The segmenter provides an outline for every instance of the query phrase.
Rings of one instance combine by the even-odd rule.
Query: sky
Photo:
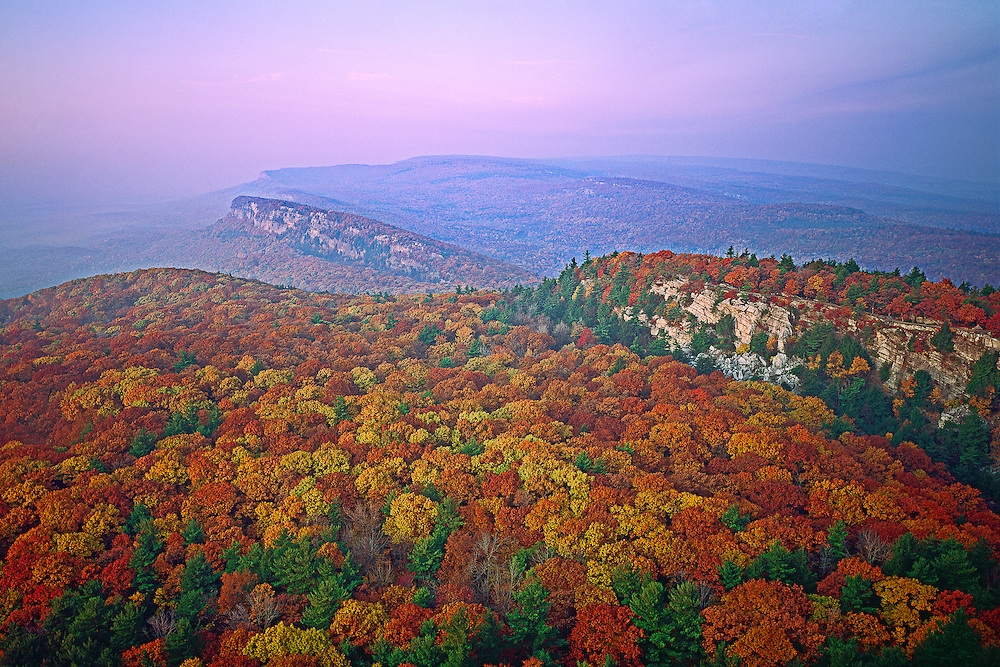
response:
[[[132,202],[194,195],[252,180],[265,168],[387,162],[428,154],[479,154],[525,157],[644,155],[722,156],[812,162],[990,182],[1000,180],[1000,3],[993,1],[705,1],[387,2],[383,1],[253,2],[3,0],[0,4],[0,202],[28,204],[61,201]]]

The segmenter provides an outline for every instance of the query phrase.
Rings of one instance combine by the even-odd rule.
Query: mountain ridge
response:
[[[191,240],[228,213],[233,196],[262,196],[356,214],[483,254],[532,274],[556,274],[572,257],[615,250],[706,252],[722,253],[730,245],[763,255],[790,253],[800,259],[823,257],[844,261],[852,257],[867,268],[887,270],[919,266],[931,277],[982,284],[1000,279],[1000,209],[994,188],[962,182],[941,182],[911,177],[809,166],[692,158],[688,160],[653,157],[545,160],[466,156],[423,156],[388,165],[362,165],[264,170],[255,181],[187,200],[98,216],[67,215],[64,223],[39,225],[33,217],[10,229],[11,245],[0,249],[0,295],[14,295],[76,276],[169,264],[214,269],[222,265],[218,256],[207,263]],[[58,244],[58,228],[78,230]],[[253,274],[281,283],[280,273]],[[89,237],[84,231],[89,223],[95,229]],[[36,261],[41,252],[50,261]]]
[[[353,293],[368,291],[387,291],[409,293],[469,285],[498,288],[537,281],[532,274],[474,252],[359,215],[282,200],[241,195],[233,200],[229,214],[201,233],[187,252],[223,271],[232,272],[267,281],[285,283],[312,290]]]

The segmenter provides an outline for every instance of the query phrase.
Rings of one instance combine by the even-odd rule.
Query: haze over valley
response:
[[[211,228],[228,213],[234,197],[248,195],[295,202],[321,209],[357,214],[521,268],[517,279],[527,283],[558,272],[573,257],[629,249],[647,253],[661,249],[721,253],[731,246],[764,256],[788,253],[799,259],[855,259],[863,267],[884,270],[920,268],[933,278],[945,276],[978,284],[997,281],[1000,270],[1000,207],[996,187],[986,184],[814,165],[743,160],[639,157],[627,158],[536,160],[465,156],[419,157],[392,164],[265,170],[257,180],[196,198],[124,210],[33,212],[21,220],[9,213],[5,234],[10,244],[0,250],[0,295],[15,296],[77,276],[152,266],[179,266],[223,271],[301,287],[366,292],[364,281],[352,282],[337,268],[318,263],[307,270],[290,264],[287,256],[274,254],[254,260],[255,270],[229,256]],[[500,286],[491,277],[441,273],[434,280],[443,285]],[[242,253],[265,253],[263,239],[245,241]],[[399,284],[396,291],[424,290],[429,284]],[[381,291],[383,283],[372,283],[368,289]]]

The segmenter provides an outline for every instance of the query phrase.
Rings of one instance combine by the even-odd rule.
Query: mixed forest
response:
[[[0,665],[246,666],[681,665],[943,665],[1000,663],[1000,519],[995,508],[997,356],[986,352],[971,371],[962,420],[940,424],[947,402],[927,374],[915,373],[895,388],[840,322],[858,312],[941,322],[929,344],[947,354],[954,326],[1000,334],[1000,295],[991,288],[927,281],[920,272],[864,273],[853,262],[796,264],[789,258],[663,254],[590,256],[536,287],[409,296],[316,294],[201,271],[153,270],[87,278],[0,304]],[[670,348],[635,316],[683,317],[651,290],[656,279],[682,279],[694,293],[709,283],[750,299],[806,298],[824,305],[823,320],[798,329],[790,350],[804,359],[797,393],[772,383],[731,381],[692,350]],[[728,326],[698,329],[692,348],[735,346]],[[750,343],[762,355],[774,354],[772,340]]]

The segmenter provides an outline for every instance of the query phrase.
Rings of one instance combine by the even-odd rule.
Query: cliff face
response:
[[[784,308],[763,302],[743,301],[735,299],[725,299],[719,300],[716,292],[710,289],[706,289],[694,296],[689,305],[682,307],[685,311],[696,317],[698,321],[713,325],[727,315],[731,315],[734,321],[736,338],[739,343],[749,344],[753,335],[761,330],[775,337],[778,351],[784,353],[786,341],[794,332],[789,311]],[[681,297],[679,289],[686,281],[677,280],[658,282],[651,287],[652,292],[660,295],[667,301]],[[661,317],[651,324],[655,336],[661,331],[669,331],[670,323]],[[688,345],[690,336],[688,331]]]
[[[273,199],[241,196],[233,201],[230,213],[208,230],[187,252],[212,270],[229,272],[278,284],[287,284],[311,290],[353,293],[376,291],[407,293],[450,290],[457,285],[498,288],[537,282],[537,277],[522,269],[474,252],[362,216]]]
[[[434,281],[443,280],[444,259],[471,254],[458,247],[443,243],[373,220],[347,213],[322,210],[299,204],[268,199],[241,197],[234,200],[230,215],[222,223],[228,222],[230,228],[245,230],[265,236],[273,235],[303,253],[340,263],[364,263],[374,268],[383,268],[396,272],[406,273],[423,280]]]
[[[1000,350],[1000,341],[983,330],[953,327],[954,352],[940,353],[931,345],[930,339],[940,327],[940,323],[923,321],[908,322],[866,314],[859,317],[847,319],[843,327],[861,341],[879,368],[885,363],[890,368],[888,384],[895,389],[905,378],[922,369],[930,374],[946,399],[962,397],[969,379],[971,366],[987,350]],[[785,354],[787,341],[822,319],[832,309],[828,304],[797,298],[783,306],[761,300],[755,301],[736,298],[720,298],[718,290],[710,288],[689,296],[680,291],[686,280],[656,282],[650,290],[669,302],[674,299],[686,314],[693,315],[699,323],[714,325],[729,314],[734,319],[736,343],[749,345],[753,335],[763,331],[774,341],[777,352],[769,367],[750,354],[732,355],[719,361],[720,368],[738,380],[747,375],[766,375],[791,366],[799,360],[789,360]],[[653,335],[664,334],[673,345],[688,348],[695,328],[687,323],[673,323],[663,318],[652,320],[640,313],[637,317],[649,326]]]
[[[874,338],[866,347],[879,364],[888,364],[890,368],[889,384],[895,388],[906,377],[919,370],[926,370],[939,386],[945,398],[954,398],[963,394],[969,379],[971,366],[985,351],[1000,350],[1000,341],[984,331],[957,327],[953,328],[954,352],[940,354],[928,341],[940,327],[940,323],[905,322],[867,315],[863,320],[852,320],[848,322],[849,328],[857,333],[862,327],[871,326],[874,330]]]

